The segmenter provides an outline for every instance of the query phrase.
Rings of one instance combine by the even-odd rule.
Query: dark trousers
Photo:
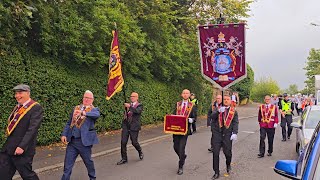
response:
[[[292,119],[292,115],[285,115],[285,117],[282,117],[281,115],[281,119],[282,135],[283,139],[287,139],[288,136],[289,138],[292,132],[292,126],[291,128]],[[287,125],[287,129],[286,127]]]
[[[300,108],[298,108],[298,103],[296,103],[295,106],[296,112],[297,110],[297,114],[299,117],[300,113],[302,113],[302,109]]]
[[[62,177],[61,180],[69,180],[72,172],[72,169],[75,163],[76,159],[79,154],[83,160],[88,172],[89,179],[92,180],[96,179],[96,177],[94,163],[91,157],[92,151],[92,146],[84,146],[81,140],[81,138],[77,138],[77,139],[72,138],[71,142],[68,143],[64,162],[64,172]]]
[[[219,158],[221,146],[223,148],[223,152],[226,158],[226,165],[229,166],[230,166],[232,157],[232,141],[230,140],[231,134],[213,133],[212,147],[213,149],[213,169],[215,172],[216,173],[220,173],[219,166]]]
[[[191,123],[192,132],[196,132],[196,118],[193,123]]]
[[[173,144],[174,150],[178,156],[179,158],[179,168],[182,168],[185,162],[186,157],[185,150],[186,145],[188,137],[188,135],[173,135]]]
[[[121,135],[121,156],[123,160],[127,160],[127,145],[129,137],[129,135],[132,143],[132,144],[138,152],[140,154],[142,151],[140,144],[138,142],[138,137],[139,131],[133,131],[125,129],[123,129]]]
[[[14,155],[9,155],[5,152],[1,152],[0,155],[0,179],[3,180],[11,180],[14,175],[16,171],[18,171],[21,177],[25,180],[39,180],[38,176],[37,175],[32,169],[32,163],[34,155],[30,155],[24,154],[16,156]]]
[[[213,138],[213,132],[212,134],[210,142],[210,146],[212,150],[213,148],[213,140],[214,136]]]
[[[260,154],[265,154],[265,139],[267,135],[268,141],[268,153],[272,153],[273,151],[273,143],[275,131],[275,128],[262,128],[261,126],[260,131],[260,139],[259,150]]]

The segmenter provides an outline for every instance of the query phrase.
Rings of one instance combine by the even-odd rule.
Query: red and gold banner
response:
[[[164,132],[166,133],[180,135],[186,135],[188,130],[188,121],[186,116],[180,115],[166,115],[164,118]]]
[[[111,45],[110,57],[109,62],[109,72],[108,85],[106,89],[106,94],[107,92],[106,99],[108,100],[116,93],[121,91],[124,84],[124,79],[122,73],[122,62],[121,60],[119,46],[118,35],[117,31],[113,31],[113,39]]]
[[[226,89],[232,85],[246,77],[245,47],[245,24],[241,23],[239,24],[218,24],[212,25],[198,26],[198,30],[199,48],[201,60],[201,71],[204,78],[209,81],[217,87],[221,89]]]

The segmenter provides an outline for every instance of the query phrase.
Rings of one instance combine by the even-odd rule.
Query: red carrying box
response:
[[[180,135],[186,135],[188,130],[188,123],[187,118],[186,116],[178,115],[166,115],[164,118],[164,132],[166,133]]]

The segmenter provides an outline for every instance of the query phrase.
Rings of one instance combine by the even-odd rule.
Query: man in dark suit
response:
[[[212,117],[211,119],[212,112],[216,109],[219,109],[221,105],[222,101],[222,97],[221,95],[217,95],[216,98],[216,100],[210,105],[207,116],[207,126],[211,126]],[[207,151],[212,152],[213,150],[212,146],[213,136],[213,132],[212,134],[210,143],[211,147],[207,149],[209,150]]]
[[[177,104],[173,113],[173,114],[178,115],[184,115],[189,118],[188,119],[188,131],[186,135],[173,135],[174,150],[178,156],[179,158],[179,164],[177,174],[182,176],[183,172],[183,167],[185,163],[185,160],[187,156],[185,153],[185,149],[188,137],[188,135],[191,135],[191,125],[196,117],[195,113],[196,113],[194,109],[193,108],[193,103],[189,101],[190,93],[189,89],[184,89],[182,92],[181,96],[184,100],[177,102]]]
[[[92,152],[92,148],[93,144],[97,144],[98,142],[97,134],[94,125],[96,121],[100,116],[100,112],[98,108],[93,106],[94,97],[91,91],[87,90],[84,94],[82,104],[76,106],[70,116],[62,133],[61,141],[66,144],[68,143],[64,162],[64,172],[61,180],[69,180],[71,175],[72,169],[79,153],[84,162],[88,172],[89,180],[95,180],[96,178],[94,163],[91,156]]]
[[[238,124],[239,124],[237,111],[236,111],[234,106],[231,106],[231,98],[229,95],[225,95],[223,101],[225,105],[218,109],[214,109],[210,117],[212,118],[211,123],[212,138],[213,158],[213,169],[215,173],[212,179],[218,179],[220,175],[219,164],[219,157],[221,146],[226,158],[227,173],[231,172],[232,149],[232,141],[237,139],[238,128]]]
[[[5,180],[11,180],[17,170],[23,179],[37,180],[39,179],[36,173],[32,170],[32,166],[33,158],[36,152],[36,142],[39,127],[43,118],[43,110],[41,106],[36,102],[30,98],[30,87],[27,85],[21,84],[13,88],[15,92],[15,98],[18,103],[13,110],[8,120],[8,126],[6,130],[7,139],[2,148],[0,152],[0,179]]]
[[[131,93],[130,99],[131,103],[124,103],[124,105],[126,109],[126,111],[124,119],[122,123],[121,144],[121,158],[122,158],[118,163],[117,161],[117,165],[121,165],[127,163],[128,160],[127,155],[127,144],[129,137],[129,135],[132,143],[132,144],[138,152],[138,154],[141,161],[144,157],[144,155],[140,146],[138,142],[138,136],[139,132],[141,129],[141,114],[143,110],[143,106],[142,104],[138,102],[139,97],[138,93],[134,92]]]

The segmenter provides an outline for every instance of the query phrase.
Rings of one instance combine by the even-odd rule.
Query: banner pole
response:
[[[126,98],[127,100],[126,93],[126,83],[124,83],[122,88],[123,96],[124,103],[126,103]],[[117,32],[118,36],[118,44],[119,54],[121,55],[120,48],[119,34],[118,31],[117,24],[118,23],[114,22],[115,31]],[[123,57],[121,56],[121,60],[122,72],[122,76],[125,82],[124,64]],[[126,107],[124,107],[126,118],[127,120],[128,118],[128,113],[127,113],[128,111]]]

